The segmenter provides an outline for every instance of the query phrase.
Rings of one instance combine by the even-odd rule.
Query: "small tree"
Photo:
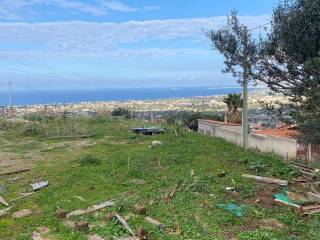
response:
[[[129,110],[127,108],[117,107],[119,108],[115,108],[111,113],[112,116],[124,116],[124,117],[129,119],[131,115]]]
[[[213,30],[208,33],[208,35],[211,40],[213,47],[219,51],[225,58],[225,67],[223,72],[230,73],[234,76],[243,87],[243,109],[242,113],[243,117],[243,147],[248,148],[248,120],[247,97],[247,90],[248,82],[252,79],[254,67],[258,60],[258,46],[255,40],[252,36],[247,26],[240,23],[235,11],[232,11],[231,15],[228,19],[227,25],[218,30]]]
[[[303,134],[302,139],[307,142],[320,144],[320,0],[284,0],[274,10],[271,30],[267,37],[267,39],[261,42],[261,50],[256,70],[254,72],[255,78],[267,84],[273,90],[291,98],[292,106],[295,110],[294,118]]]
[[[243,83],[244,78],[247,81],[252,80],[253,73],[254,67],[258,59],[258,45],[252,36],[250,32],[246,26],[240,23],[236,11],[232,11],[230,16],[228,18],[227,25],[217,30],[213,30],[208,33],[208,37],[209,37],[212,43],[213,48],[217,50],[224,56],[225,60],[224,62],[225,66],[223,72],[227,73],[231,73],[237,79],[240,84],[244,84]]]
[[[243,101],[241,97],[241,94],[237,94],[233,93],[232,94],[228,94],[228,96],[223,99],[223,102],[227,104],[228,110],[229,113],[234,114],[238,114],[239,112],[238,108],[242,108],[243,104]]]

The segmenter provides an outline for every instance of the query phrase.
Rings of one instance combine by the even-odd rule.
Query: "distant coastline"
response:
[[[85,90],[21,90],[13,91],[13,104],[16,106],[30,105],[47,104],[71,104],[85,102],[98,102],[119,101],[121,102],[134,100],[138,101],[159,100],[164,99],[201,97],[225,95],[229,93],[241,93],[241,87],[226,87],[222,88],[216,87],[182,87],[180,88],[131,88],[107,89]],[[0,93],[0,105],[4,106],[8,104],[8,92],[2,91]],[[250,88],[251,92],[263,90],[265,88]]]

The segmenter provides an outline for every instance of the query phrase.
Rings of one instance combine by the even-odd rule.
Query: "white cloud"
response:
[[[209,42],[204,35],[204,31],[217,28],[225,24],[227,17],[213,17],[211,18],[179,19],[165,20],[135,21],[131,21],[123,23],[113,23],[107,22],[103,23],[87,22],[66,22],[32,23],[0,23],[0,39],[3,41],[9,41],[18,44],[20,43],[27,46],[28,44],[45,46],[49,51],[66,55],[79,57],[94,56],[100,57],[114,55],[137,55],[142,54],[151,56],[151,52],[159,51],[156,46],[152,49],[130,50],[125,50],[125,44],[134,43],[144,43],[151,40],[164,40],[185,39],[199,41],[207,41],[209,50]],[[269,21],[270,16],[264,15],[260,16],[243,16],[239,19],[250,27],[254,27],[265,23]],[[160,51],[163,54],[184,52],[184,50],[171,50],[165,49]],[[200,53],[195,48],[194,53]]]
[[[146,6],[142,9],[145,11],[149,11],[158,10],[161,8],[158,6]]]
[[[129,12],[156,10],[156,7],[149,7],[147,6],[141,9],[129,6],[119,1],[113,0],[96,0],[85,2],[77,0],[0,0],[0,19],[5,20],[18,20],[25,19],[28,11],[36,11],[31,7],[40,6],[49,6],[72,10],[78,12],[90,14],[96,16],[100,16],[104,15],[108,13],[108,11]]]
[[[80,12],[87,13],[98,16],[104,15],[107,13],[107,9],[104,8],[100,6],[92,4],[88,4],[77,1],[67,0],[48,0],[50,1],[45,1],[44,3],[62,8],[70,9],[79,11]]]
[[[140,10],[138,8],[134,8],[126,5],[120,2],[113,0],[103,0],[105,1],[101,1],[101,5],[106,7],[110,9],[115,11],[126,12],[135,12]]]

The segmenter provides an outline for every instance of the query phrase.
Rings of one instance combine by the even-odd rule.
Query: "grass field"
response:
[[[87,139],[47,140],[42,135],[26,136],[20,133],[23,126],[15,126],[1,131],[0,142],[0,173],[21,168],[31,168],[30,172],[10,176],[0,177],[1,195],[9,201],[20,196],[20,192],[31,192],[30,183],[48,179],[50,185],[27,198],[16,201],[11,213],[22,209],[30,209],[34,212],[31,216],[19,219],[13,219],[10,214],[0,219],[0,240],[29,240],[37,227],[46,227],[51,230],[46,239],[87,239],[86,235],[66,226],[56,216],[57,206],[69,212],[113,199],[117,201],[115,207],[105,209],[96,213],[72,218],[73,221],[86,220],[90,225],[90,234],[97,234],[105,239],[112,239],[130,235],[115,220],[107,221],[106,215],[111,212],[116,212],[123,216],[133,213],[133,206],[137,203],[145,206],[149,216],[165,224],[166,228],[162,230],[146,222],[143,215],[134,215],[127,221],[134,230],[144,228],[148,233],[150,239],[270,239],[320,239],[320,217],[316,215],[308,217],[302,217],[290,208],[273,205],[272,194],[281,191],[280,187],[260,184],[241,177],[244,172],[265,176],[273,176],[290,180],[296,173],[278,157],[244,150],[221,139],[215,139],[178,129],[178,137],[170,126],[166,134],[155,136],[138,136],[131,133],[129,128],[145,124],[120,119],[100,118],[98,119],[81,119],[75,120],[79,126],[85,126],[86,131],[95,131],[98,135]],[[244,217],[237,218],[234,214],[216,206],[229,203],[244,205]],[[56,129],[57,125],[67,125],[62,119],[60,122],[50,121],[46,123],[47,129]],[[177,184],[184,184],[172,198],[165,197],[171,193]],[[146,183],[138,185],[130,182],[134,179],[143,179]],[[163,141],[162,145],[149,147],[154,140]],[[227,191],[226,187],[234,187],[237,191]],[[217,176],[223,171],[227,172],[224,177]],[[292,186],[292,188],[301,188],[301,186]]]

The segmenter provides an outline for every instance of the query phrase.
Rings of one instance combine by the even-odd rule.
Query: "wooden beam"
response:
[[[309,198],[313,201],[320,203],[320,195],[310,192],[307,193],[307,194]]]
[[[135,235],[134,231],[133,231],[127,222],[123,217],[118,214],[115,214],[115,216],[119,222],[123,225],[126,230],[133,236]]]
[[[0,204],[2,204],[7,207],[9,206],[8,202],[1,196],[0,197]]]
[[[71,217],[72,216],[78,216],[86,214],[89,214],[102,209],[113,206],[116,203],[112,201],[107,201],[96,205],[94,205],[86,209],[78,210],[72,212],[67,214],[67,218]]]
[[[286,186],[288,185],[288,181],[287,180],[283,180],[274,178],[264,177],[251,175],[247,174],[243,174],[242,177],[254,179],[257,181],[263,182],[271,184],[277,184],[281,186]]]
[[[0,176],[6,176],[16,174],[26,172],[31,170],[29,169],[22,169],[18,170],[9,172],[1,173],[0,172]]]

